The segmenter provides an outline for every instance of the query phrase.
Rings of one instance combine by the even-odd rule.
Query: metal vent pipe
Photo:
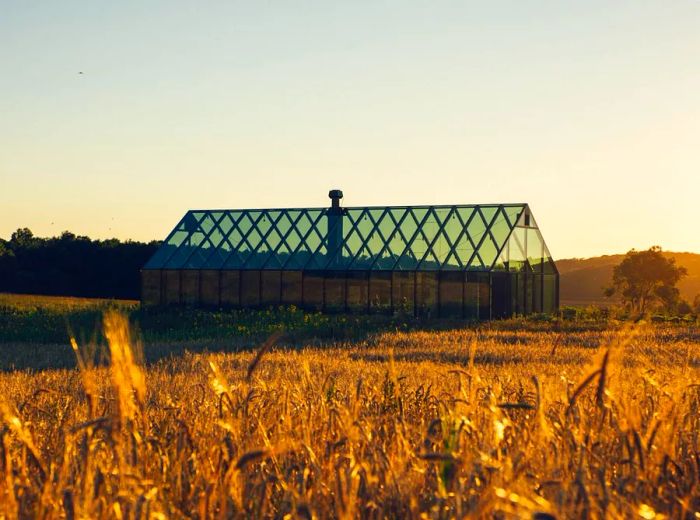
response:
[[[328,249],[328,255],[329,261],[327,265],[329,269],[338,268],[342,263],[343,227],[343,216],[344,212],[340,205],[340,201],[343,197],[343,192],[337,188],[329,191],[328,195],[332,202],[330,207],[327,211]]]

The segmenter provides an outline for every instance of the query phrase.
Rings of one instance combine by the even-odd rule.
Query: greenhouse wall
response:
[[[554,312],[558,307],[558,287],[557,276],[538,273],[517,273],[499,272],[485,273],[463,272],[364,272],[253,270],[142,270],[143,291],[142,300],[145,305],[183,305],[217,307],[237,307],[260,308],[283,305],[294,305],[304,309],[328,312],[367,313],[403,313],[416,316],[461,318],[482,320],[536,312]]]

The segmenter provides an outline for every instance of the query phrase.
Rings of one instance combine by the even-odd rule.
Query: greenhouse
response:
[[[549,313],[558,310],[559,275],[528,204],[494,204],[374,207],[341,207],[341,190],[330,191],[331,207],[323,208],[214,210],[189,210],[142,270],[142,302],[146,305],[189,305],[219,307],[261,307],[291,305],[328,312],[402,312],[418,316],[487,319],[542,312]]]

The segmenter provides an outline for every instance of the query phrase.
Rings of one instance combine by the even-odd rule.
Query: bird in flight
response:
[[[77,73],[80,75],[82,75],[85,74],[81,71]]]

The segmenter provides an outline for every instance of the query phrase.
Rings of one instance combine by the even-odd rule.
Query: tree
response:
[[[646,312],[652,304],[659,303],[666,308],[671,308],[678,302],[679,292],[676,285],[683,276],[687,275],[687,271],[683,266],[676,266],[674,258],[665,258],[660,247],[655,246],[645,251],[630,250],[621,263],[613,269],[613,284],[605,292],[606,296],[619,295],[632,311],[642,314]]]
[[[699,294],[695,296],[693,303],[693,310],[695,314],[700,315],[700,294]]]
[[[32,232],[29,228],[20,228],[13,232],[11,236],[10,242],[12,246],[21,247],[26,247],[31,245],[36,242],[36,241]]]
[[[0,240],[0,290],[10,290],[11,288],[10,282],[16,274],[17,262],[14,252],[9,248],[4,240]]]
[[[140,269],[158,248],[159,242],[148,243],[92,240],[65,230],[60,236],[47,238],[37,237],[27,228],[21,228],[14,232],[9,241],[0,240],[0,291],[61,295],[99,297],[138,298],[140,293]]]

